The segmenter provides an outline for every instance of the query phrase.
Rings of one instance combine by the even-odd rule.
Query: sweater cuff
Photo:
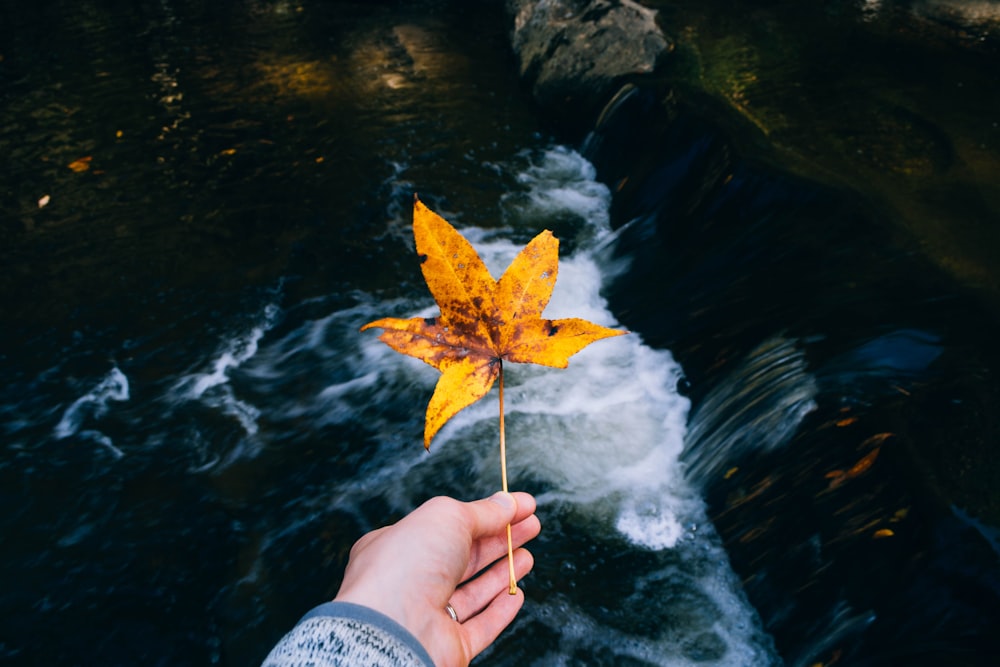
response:
[[[427,651],[412,633],[388,616],[368,607],[353,603],[332,601],[323,603],[315,607],[303,616],[296,625],[298,625],[311,618],[319,617],[347,618],[369,624],[383,630],[396,638],[405,645],[425,663],[427,667],[435,667],[433,661]]]

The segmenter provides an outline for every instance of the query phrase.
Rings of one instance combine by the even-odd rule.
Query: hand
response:
[[[522,591],[509,595],[506,532],[507,523],[512,524],[515,574],[519,580],[533,568],[532,555],[520,546],[540,534],[540,524],[535,514],[536,500],[527,493],[498,493],[489,498],[467,503],[444,497],[432,498],[395,524],[366,534],[354,545],[336,601],[352,602],[377,610],[401,624],[421,642],[438,667],[466,667],[472,659],[488,646],[513,619],[525,601]],[[444,609],[449,602],[458,615],[458,623]],[[489,566],[480,577],[471,578]]]

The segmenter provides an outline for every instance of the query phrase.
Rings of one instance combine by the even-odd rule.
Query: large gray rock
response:
[[[672,44],[657,25],[654,11],[629,0],[508,0],[507,7],[514,20],[512,47],[519,60],[521,77],[529,86],[544,115],[570,129],[585,129],[625,81],[654,72],[661,58],[672,50]]]

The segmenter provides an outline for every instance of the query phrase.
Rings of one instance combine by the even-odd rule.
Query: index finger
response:
[[[534,513],[536,506],[535,498],[528,493],[520,492],[508,493],[498,492],[491,497],[467,503],[466,507],[471,510],[470,517],[471,521],[468,527],[469,533],[474,540],[484,537],[498,534],[509,524],[515,524]]]

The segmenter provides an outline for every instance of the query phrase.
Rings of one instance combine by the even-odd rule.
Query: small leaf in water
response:
[[[849,469],[845,472],[837,471],[832,471],[826,474],[826,478],[831,479],[828,489],[833,489],[845,483],[858,477],[870,469],[879,455],[880,450],[877,446],[876,448],[864,456]]]
[[[895,532],[890,529],[885,528],[877,530],[873,533],[873,539],[880,539],[894,536]]]
[[[50,203],[50,195],[46,194],[39,199],[37,203],[39,209],[43,208]]]
[[[92,156],[86,156],[73,161],[67,165],[71,170],[77,173],[88,171],[91,165]]]
[[[847,473],[847,475],[853,478],[867,471],[871,467],[878,456],[880,449],[876,448],[860,459]]]

